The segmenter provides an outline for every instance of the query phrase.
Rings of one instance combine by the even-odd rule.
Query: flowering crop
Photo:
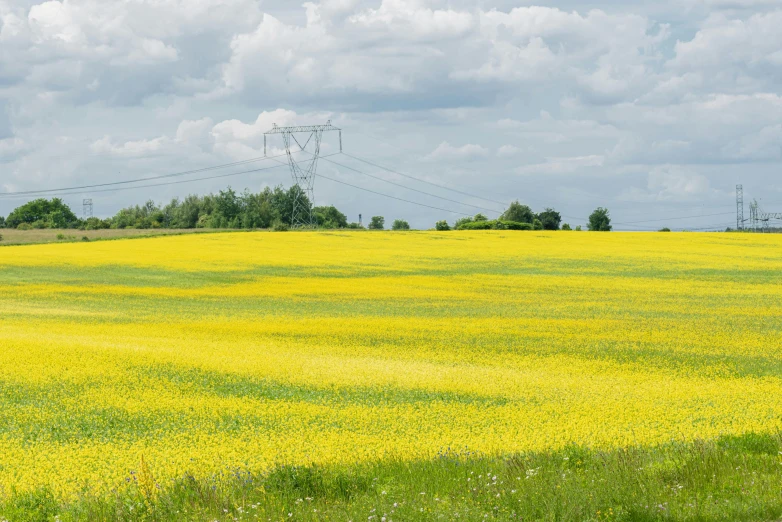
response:
[[[782,236],[739,234],[614,234],[486,231],[399,233],[236,233],[0,248],[0,495],[46,485],[64,497],[83,490],[108,491],[144,475],[162,483],[190,472],[200,477],[237,469],[262,470],[279,463],[346,463],[394,458],[431,458],[448,449],[493,454],[561,448],[571,442],[603,449],[782,429]]]

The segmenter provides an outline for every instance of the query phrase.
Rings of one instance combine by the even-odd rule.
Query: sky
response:
[[[742,183],[746,202],[755,197],[766,211],[782,211],[782,0],[579,1],[327,0],[299,3],[288,0],[74,0],[54,1],[0,0],[0,216],[31,198],[13,193],[66,188],[159,176],[258,159],[239,165],[141,183],[64,191],[61,197],[81,215],[83,198],[92,198],[96,216],[107,217],[123,206],[218,191],[230,185],[237,191],[292,184],[288,167],[263,158],[263,133],[278,125],[332,124],[342,129],[343,155],[339,155],[338,133],[325,133],[315,186],[315,204],[337,206],[353,221],[375,215],[406,220],[416,229],[480,212],[494,218],[514,199],[539,211],[552,206],[572,225],[583,225],[594,207],[608,207],[616,229],[723,228],[736,222],[735,186]],[[281,153],[282,141],[269,141],[270,156]]]

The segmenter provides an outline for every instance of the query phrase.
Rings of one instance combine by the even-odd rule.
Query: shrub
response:
[[[392,226],[392,230],[410,230],[410,227],[407,221],[398,219],[393,222]]]
[[[33,228],[31,224],[24,222],[22,223],[21,223],[16,227],[18,231],[19,230],[30,230]]]
[[[84,236],[80,239],[85,242],[87,242],[91,240],[86,236]]]
[[[535,219],[533,222],[533,227],[532,225],[533,230],[543,230],[543,226],[542,222],[538,219]]]
[[[532,224],[511,221],[497,220],[492,220],[490,221],[470,221],[462,224],[457,227],[458,230],[532,230]]]
[[[435,228],[436,230],[441,231],[446,231],[450,230],[450,226],[446,220],[442,220],[437,222],[436,221]]]
[[[492,229],[493,221],[470,221],[459,224],[457,228],[460,230],[485,230]]]
[[[281,231],[287,231],[289,230],[289,226],[282,222],[278,221],[273,224],[272,230],[280,232]]]
[[[3,241],[3,237],[1,233],[0,236],[0,241]]]
[[[576,226],[575,231],[581,231],[582,229],[581,225],[577,225],[579,226]]]
[[[567,223],[563,223],[561,229],[561,230],[566,231],[570,231],[572,230],[570,225]]]
[[[671,229],[667,227],[663,227],[663,228],[658,231],[660,232],[671,232]]]
[[[56,237],[57,240],[65,240],[66,238],[65,234],[59,233]]]

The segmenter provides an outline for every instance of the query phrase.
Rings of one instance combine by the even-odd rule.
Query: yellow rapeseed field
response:
[[[86,489],[102,493],[123,486],[145,461],[144,473],[163,483],[189,472],[200,477],[237,469],[263,470],[279,463],[348,463],[388,458],[427,459],[447,450],[495,454],[559,448],[570,443],[606,448],[782,429],[782,235],[543,232],[480,232],[437,232],[229,233],[0,248],[0,496],[46,485],[65,498]]]

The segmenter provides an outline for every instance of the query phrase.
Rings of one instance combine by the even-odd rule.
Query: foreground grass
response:
[[[521,454],[503,458],[447,453],[434,460],[422,462],[395,461],[348,467],[280,466],[263,476],[237,469],[202,481],[187,474],[167,485],[154,484],[152,468],[131,473],[126,489],[101,498],[85,494],[68,503],[59,503],[51,492],[43,489],[10,497],[0,507],[0,514],[9,521],[94,520],[373,520],[483,520],[634,521],[779,520],[782,515],[782,448],[780,436],[752,433],[705,442],[679,443],[658,447],[594,451],[575,446],[556,452]]]

